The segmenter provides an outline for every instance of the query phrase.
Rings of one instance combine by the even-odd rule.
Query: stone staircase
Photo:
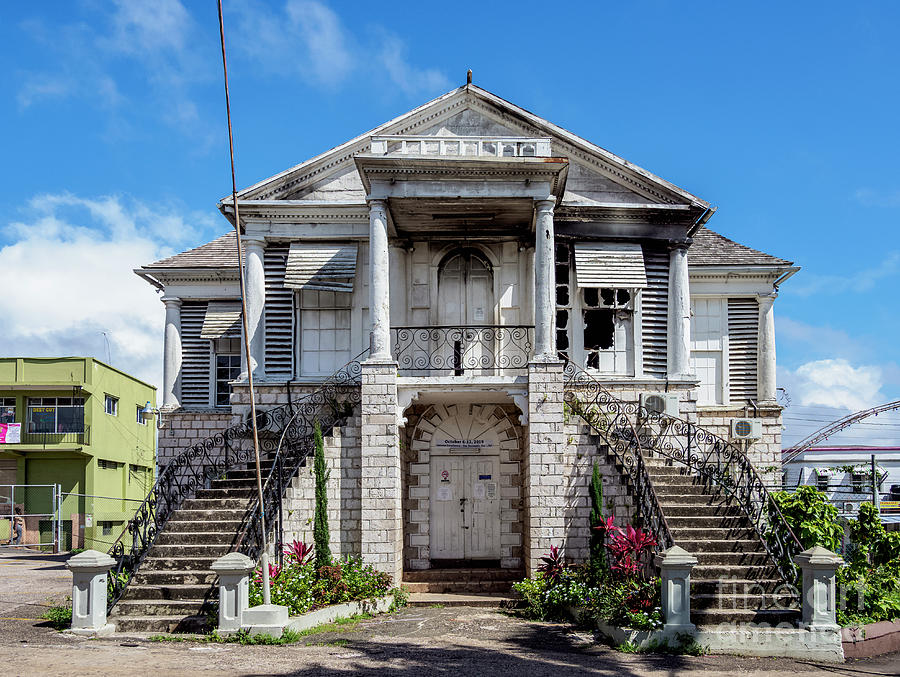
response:
[[[492,607],[503,606],[514,602],[520,597],[511,591],[512,584],[523,579],[525,574],[523,569],[477,568],[433,568],[435,569],[404,571],[403,576],[403,585],[407,587],[410,593],[410,606],[429,606],[437,604],[444,606],[461,606]]]
[[[231,470],[224,478],[212,480],[210,488],[198,491],[195,498],[185,500],[181,508],[174,512],[110,615],[110,621],[122,632],[196,632],[204,629],[216,598],[216,576],[210,567],[214,560],[231,551],[249,507],[253,506],[256,495],[255,469]]]
[[[799,603],[796,593],[787,591],[774,564],[745,514],[715,487],[711,488],[678,463],[661,458],[645,457],[645,464],[660,506],[676,544],[699,559],[691,574],[692,604],[691,613],[693,622],[698,625],[745,622],[775,624],[787,622],[793,624],[799,619]]]

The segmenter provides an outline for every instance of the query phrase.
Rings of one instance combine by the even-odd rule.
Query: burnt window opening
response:
[[[569,248],[567,244],[557,244],[555,249],[556,257],[556,262],[564,264],[568,267],[569,261]]]
[[[569,359],[570,355],[569,351],[571,342],[570,333],[572,322],[572,296],[571,287],[572,255],[570,246],[565,243],[557,243],[555,247],[556,305],[556,345],[558,356],[562,359]]]
[[[559,330],[568,327],[569,311],[565,309],[557,310],[556,319],[556,326]]]
[[[627,289],[583,287],[581,296],[582,306],[581,311],[584,367],[606,373],[627,374],[633,367],[633,327],[634,295],[632,291]]]
[[[562,306],[564,307],[569,305],[569,290],[567,285],[557,285],[556,292],[556,302],[557,306]]]

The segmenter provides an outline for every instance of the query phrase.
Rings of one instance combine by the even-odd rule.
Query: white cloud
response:
[[[160,242],[181,246],[197,238],[197,223],[211,223],[208,216],[192,215],[190,223],[173,208],[161,208],[118,197],[84,198],[68,194],[35,196],[25,208],[25,218],[9,224],[4,231],[11,242],[0,249],[0,288],[7,290],[0,298],[0,317],[4,318],[0,352],[5,355],[87,355],[107,360],[103,331],[108,334],[112,364],[155,385],[160,383],[163,307],[152,287],[132,273],[133,268],[173,253]]]
[[[415,67],[408,62],[406,56],[406,46],[404,42],[395,36],[386,35],[383,40],[383,45],[380,55],[380,60],[393,83],[406,93],[412,95],[422,92],[431,92],[448,89],[450,85],[449,79],[436,69],[420,69]]]
[[[855,191],[854,196],[855,200],[865,207],[874,207],[889,208],[900,207],[900,189],[890,190],[885,191],[868,188],[861,188]]]
[[[363,33],[355,34],[344,25],[338,14],[325,4],[314,0],[287,0],[281,10],[273,11],[262,3],[244,1],[229,4],[229,12],[236,17],[233,44],[266,71],[280,75],[293,74],[314,85],[330,88],[338,87],[354,76],[369,78],[387,77],[390,82],[405,94],[433,93],[449,87],[449,81],[438,69],[417,67],[407,58],[407,45],[402,39],[378,26],[372,27],[367,33],[374,35],[374,40]]]
[[[791,292],[800,296],[807,296],[824,291],[832,293],[836,291],[851,292],[864,292],[872,290],[885,279],[893,277],[900,273],[900,250],[893,250],[888,252],[877,264],[867,266],[857,271],[844,275],[824,275],[808,274],[791,287]],[[866,256],[865,260],[873,260],[877,258],[874,254],[870,257]]]
[[[784,370],[782,380],[787,389],[794,404],[804,406],[817,406],[854,411],[864,409],[886,401],[881,391],[884,381],[881,367],[874,365],[853,366],[850,362],[844,359],[824,359],[805,363],[794,370]]]

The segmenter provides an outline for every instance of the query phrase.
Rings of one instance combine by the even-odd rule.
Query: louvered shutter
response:
[[[665,248],[645,245],[643,251],[647,285],[641,292],[643,357],[643,369],[645,375],[664,378],[667,372],[667,331],[669,255]]]
[[[267,246],[264,259],[266,295],[265,308],[265,329],[266,335],[265,350],[267,378],[290,380],[294,374],[293,364],[294,342],[293,336],[294,314],[294,290],[284,286],[285,272],[289,246],[285,243],[272,243]]]
[[[623,243],[575,243],[575,269],[578,288],[592,287],[599,288],[643,289],[648,284],[641,244]]]
[[[315,244],[297,242],[290,244],[284,278],[284,287],[299,289],[352,293],[357,263],[357,245],[353,243],[344,245],[324,244]]]
[[[180,402],[184,406],[210,406],[210,353],[211,347],[210,340],[201,337],[202,329],[208,306],[207,302],[184,301],[181,308],[181,337],[182,349],[181,394]]]
[[[757,298],[728,298],[729,364],[730,399],[732,403],[745,403],[751,399],[757,399],[757,363],[759,308]]]
[[[207,306],[201,330],[200,337],[205,339],[234,338],[241,338],[241,305],[239,301],[229,302],[222,302],[210,301]]]

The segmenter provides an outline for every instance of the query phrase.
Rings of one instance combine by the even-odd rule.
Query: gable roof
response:
[[[689,266],[790,266],[793,262],[764,253],[733,241],[705,227],[700,227],[693,235],[693,243],[688,249],[688,260]]]
[[[235,234],[233,230],[212,241],[181,253],[168,257],[144,266],[144,268],[167,269],[194,268],[211,268],[236,267],[237,255]]]
[[[696,266],[790,266],[793,262],[758,251],[733,241],[705,227],[701,227],[693,236],[694,242],[688,250],[689,265]],[[143,269],[225,268],[236,268],[236,244],[234,231],[232,230],[206,244],[144,266]]]
[[[608,178],[650,198],[651,202],[694,205],[706,209],[710,206],[706,201],[596,145],[550,122],[475,85],[468,84],[447,93],[328,151],[238,192],[238,200],[274,200],[285,199],[301,190],[306,186],[354,162],[355,154],[370,152],[370,138],[374,135],[397,134],[412,134],[432,127],[443,120],[464,110],[471,109],[495,118],[527,135],[550,136],[565,154],[589,164],[592,168]],[[220,209],[228,216],[225,205],[230,205],[233,198],[229,195],[220,200]]]

